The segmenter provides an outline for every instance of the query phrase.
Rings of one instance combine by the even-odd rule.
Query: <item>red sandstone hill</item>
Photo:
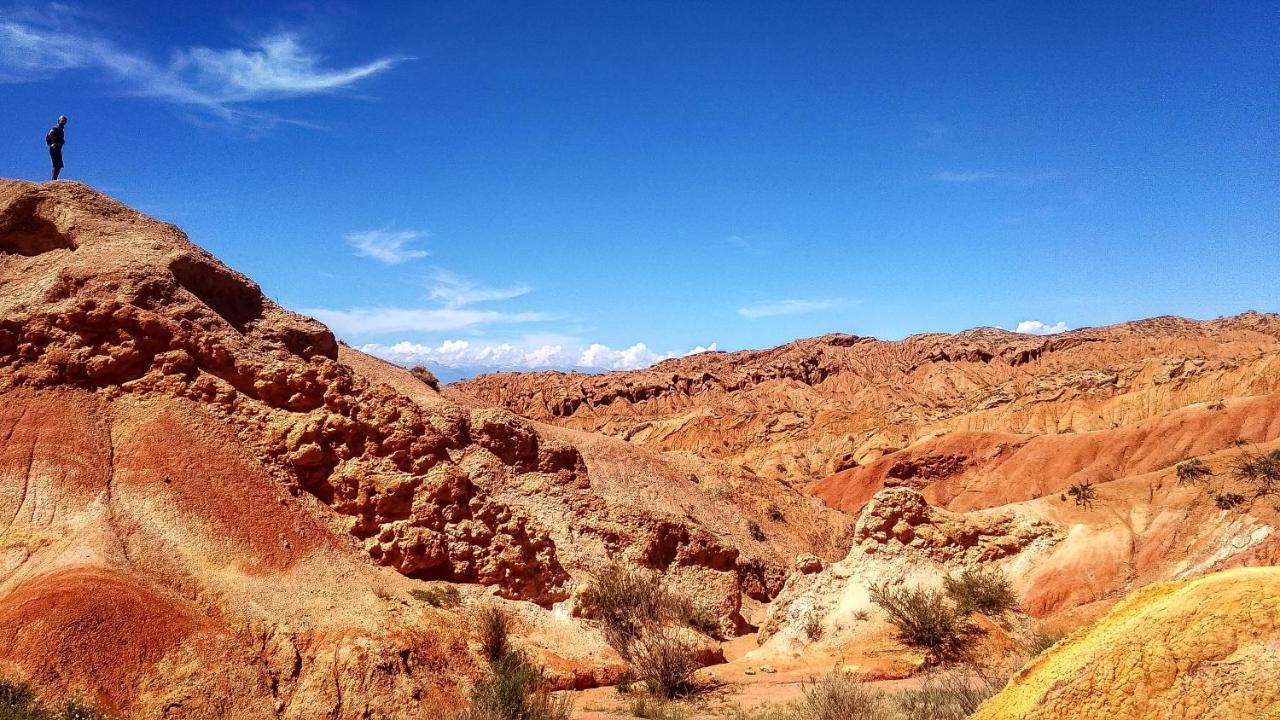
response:
[[[1280,391],[1280,315],[1252,313],[1210,321],[1165,317],[1038,338],[985,327],[952,335],[928,334],[891,342],[838,334],[802,340],[769,350],[703,354],[666,361],[644,370],[594,375],[557,373],[495,374],[459,383],[445,391],[511,410],[532,419],[615,436],[658,450],[682,450],[739,463],[761,476],[804,483],[870,462],[928,437],[955,430],[1040,435],[1107,430],[1130,425],[1191,404]]]
[[[0,181],[0,554],[0,675],[29,680],[48,697],[77,694],[122,717],[215,718],[418,717],[458,703],[475,666],[464,613],[441,611],[410,597],[428,581],[459,582],[470,598],[491,594],[518,602],[537,650],[561,684],[592,684],[617,661],[588,627],[538,608],[564,602],[611,557],[657,568],[701,599],[729,633],[742,632],[782,585],[794,555],[813,546],[838,515],[781,484],[762,484],[742,470],[692,458],[665,457],[620,441],[537,425],[501,409],[463,407],[403,371],[340,345],[323,325],[276,306],[249,280],[188,241],[178,228],[147,218],[80,184]],[[770,543],[752,537],[755,521],[769,526]],[[792,522],[771,524],[766,515],[780,507]]]

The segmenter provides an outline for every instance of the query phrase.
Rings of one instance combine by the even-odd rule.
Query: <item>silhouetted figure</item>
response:
[[[62,148],[65,142],[64,128],[67,122],[67,116],[60,116],[57,125],[50,129],[46,136],[46,142],[48,146],[52,162],[52,180],[57,180],[63,167]]]

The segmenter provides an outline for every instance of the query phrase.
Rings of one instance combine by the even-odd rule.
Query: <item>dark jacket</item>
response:
[[[46,141],[47,145],[60,147],[65,143],[64,128],[57,126],[53,126],[46,135]]]

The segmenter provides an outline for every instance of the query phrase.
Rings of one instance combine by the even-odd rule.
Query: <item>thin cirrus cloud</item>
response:
[[[1060,321],[1051,325],[1038,320],[1026,320],[1020,322],[1015,329],[1015,333],[1035,335],[1052,335],[1068,331],[1070,329],[1065,323]]]
[[[383,57],[364,64],[338,68],[326,67],[321,56],[304,46],[296,34],[287,32],[264,36],[249,46],[220,49],[192,47],[177,50],[164,63],[126,48],[99,33],[82,27],[74,11],[56,15],[18,14],[15,19],[0,22],[0,83],[39,81],[70,70],[98,71],[120,84],[127,93],[179,105],[197,107],[222,118],[269,117],[247,110],[245,106],[257,102],[329,93],[349,88],[408,58]]]
[[[844,302],[839,299],[787,299],[779,301],[766,302],[749,305],[738,308],[738,314],[745,318],[753,320],[762,318],[794,315],[822,311],[837,307]]]
[[[528,294],[533,289],[524,283],[504,288],[485,287],[471,280],[451,272],[436,268],[430,277],[429,298],[449,308],[459,308],[478,303],[504,301]]]
[[[337,335],[344,336],[397,333],[402,332],[450,332],[475,329],[486,326],[507,325],[548,321],[550,316],[537,312],[504,312],[493,310],[462,308],[417,308],[371,307],[345,309],[311,308],[301,311],[328,325]]]
[[[657,353],[640,341],[628,347],[617,349],[598,343],[584,343],[575,338],[564,338],[552,343],[490,343],[461,340],[446,340],[437,345],[424,344],[405,341],[389,345],[367,344],[360,347],[362,351],[402,365],[429,364],[451,368],[476,368],[486,370],[533,370],[554,368],[593,371],[633,370],[650,366],[663,360],[717,350],[716,343],[697,347],[682,353]]]
[[[385,264],[398,264],[427,256],[429,251],[413,248],[413,243],[427,236],[427,232],[410,230],[396,231],[386,228],[352,233],[345,236],[346,241],[355,249],[357,255],[369,258]]]

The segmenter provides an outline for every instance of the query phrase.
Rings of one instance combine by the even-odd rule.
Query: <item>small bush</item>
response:
[[[785,519],[783,512],[776,504],[770,504],[766,511],[766,515],[770,521],[777,523],[778,522],[783,522]]]
[[[645,682],[648,691],[652,694],[669,699],[688,695],[696,689],[692,678],[699,666],[696,651],[680,629],[668,626],[649,626],[628,645],[627,657],[637,677]]]
[[[753,540],[760,542],[766,541],[767,537],[762,528],[756,521],[750,520],[747,524],[749,533]]]
[[[606,641],[621,653],[642,630],[645,625],[661,620],[669,605],[667,595],[656,575],[650,572],[613,562],[604,569],[584,591],[580,597],[583,609],[600,621]]]
[[[806,638],[812,641],[820,640],[824,633],[824,627],[822,623],[822,619],[816,611],[812,609],[805,614],[801,621],[800,628]]]
[[[434,390],[439,390],[439,382],[434,373],[424,366],[418,365],[409,369],[410,374]]]
[[[1020,610],[1020,604],[1007,577],[999,570],[965,569],[957,577],[948,577],[944,579],[945,591],[957,606],[958,611],[967,614],[975,611],[991,617],[998,617],[1007,613]]]
[[[1056,632],[1036,631],[1025,645],[1026,652],[1033,658],[1043,653],[1063,638],[1061,633]]]
[[[523,653],[512,651],[505,654],[493,662],[490,676],[476,685],[471,695],[472,707],[468,716],[469,720],[568,720],[572,711],[572,698],[566,694],[556,695],[549,690],[541,672]]]
[[[68,701],[59,709],[51,709],[42,704],[28,684],[0,680],[0,720],[105,720],[105,716],[73,699]]]
[[[837,668],[825,677],[802,685],[802,696],[794,705],[794,715],[799,720],[888,720],[887,703],[882,693],[866,685],[856,677]]]
[[[1272,495],[1280,495],[1280,449],[1264,454],[1252,452],[1240,455],[1231,466],[1235,479],[1247,485],[1257,498]]]
[[[1218,411],[1225,410],[1226,406],[1225,402],[1221,400],[1209,404],[1207,407],[1209,410]]]
[[[643,695],[633,698],[628,705],[628,710],[631,716],[648,720],[684,720],[687,716],[685,709],[678,705],[659,698]]]
[[[1194,458],[1181,463],[1176,466],[1176,473],[1179,485],[1196,484],[1213,475],[1212,471],[1200,458]]]
[[[1242,447],[1248,445],[1249,441],[1243,438],[1237,437],[1232,440],[1230,444],[1231,447]]]
[[[409,594],[412,598],[438,608],[449,609],[456,608],[462,604],[461,595],[457,588],[449,585],[438,585],[422,589],[412,589]]]
[[[630,694],[636,681],[635,676],[628,670],[619,675],[614,684],[615,689],[622,694]]]
[[[714,610],[682,594],[664,591],[663,603],[665,608],[662,614],[670,619],[694,629],[710,637],[722,639],[723,632],[720,620]]]
[[[1090,481],[1082,481],[1082,482],[1071,484],[1068,488],[1066,494],[1072,498],[1077,506],[1091,508],[1093,503],[1097,498],[1097,492],[1094,484]]]
[[[870,585],[870,599],[886,613],[888,621],[896,628],[898,640],[909,646],[925,651],[930,662],[937,663],[959,659],[967,653],[975,636],[982,632],[968,620],[967,614],[948,601],[943,592],[935,589],[895,587],[884,583]]]
[[[1221,493],[1213,496],[1216,507],[1222,510],[1233,510],[1246,502],[1246,497],[1237,493]]]
[[[477,616],[478,633],[483,656],[491,663],[495,663],[510,655],[513,649],[510,640],[510,633],[513,620],[509,613],[504,609],[496,605],[490,604],[481,608]]]
[[[963,720],[973,714],[983,702],[997,693],[1005,683],[994,679],[957,671],[949,671],[932,676],[920,688],[902,692],[895,699],[905,720]]]

